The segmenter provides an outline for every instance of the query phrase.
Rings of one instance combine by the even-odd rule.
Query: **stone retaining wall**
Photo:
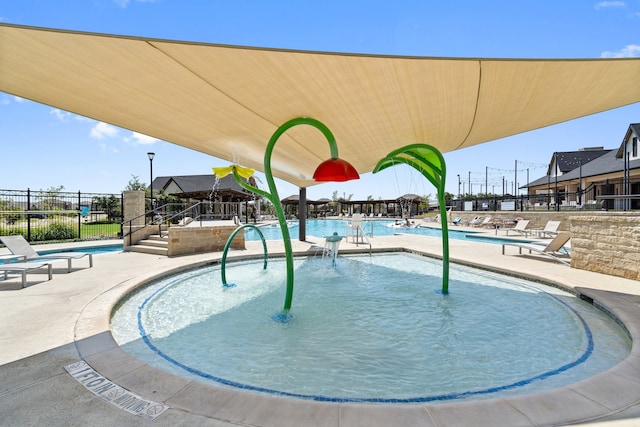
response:
[[[233,225],[227,226],[205,227],[169,227],[169,233],[168,256],[186,255],[218,251],[222,251],[229,237],[238,226]],[[234,238],[230,247],[234,249],[245,249],[245,242],[244,233],[240,232]]]
[[[610,214],[609,215],[571,216],[570,221],[570,230],[572,234],[571,247],[571,267],[636,280],[640,280],[640,215]]]
[[[528,229],[540,229],[544,228],[548,221],[560,221],[559,231],[570,231],[571,226],[570,219],[573,217],[594,216],[594,211],[578,211],[572,212],[562,211],[560,212],[554,211],[472,211],[468,212],[464,211],[453,211],[450,215],[452,219],[458,217],[462,217],[462,225],[466,224],[478,215],[481,219],[487,216],[491,216],[493,221],[503,222],[508,221],[514,222],[516,217],[520,217],[531,222],[527,226]],[[599,212],[595,215],[604,215]],[[454,229],[455,225],[450,227]]]

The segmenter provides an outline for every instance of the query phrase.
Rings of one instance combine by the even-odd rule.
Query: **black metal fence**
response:
[[[595,195],[589,197],[583,193],[566,193],[508,196],[469,196],[459,199],[447,200],[447,207],[459,211],[574,211],[579,210],[602,211],[628,211],[640,209],[640,200],[637,195]]]
[[[42,191],[22,190],[0,190],[0,235],[12,235],[21,234],[30,242],[92,240],[120,238],[122,236],[123,206],[123,199],[122,194],[113,194],[70,192],[65,192],[53,190]]]

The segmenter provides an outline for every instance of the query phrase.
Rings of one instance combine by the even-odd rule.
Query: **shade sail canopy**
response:
[[[640,101],[640,58],[568,60],[489,59],[376,56],[251,48],[65,31],[0,24],[0,91],[119,126],[245,166],[262,170],[265,147],[279,125],[297,116],[313,117],[328,126],[337,139],[340,157],[353,164],[360,173],[367,173],[389,152],[406,144],[421,143],[432,145],[443,153],[588,115]],[[313,186],[312,172],[330,155],[326,140],[318,130],[306,125],[289,129],[277,142],[270,162],[274,176],[302,187]]]

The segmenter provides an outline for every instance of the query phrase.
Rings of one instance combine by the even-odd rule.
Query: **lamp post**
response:
[[[150,208],[152,212],[154,208],[153,189],[153,183],[152,185],[153,177],[153,168],[152,164],[155,154],[154,152],[149,152],[147,153],[150,163]]]

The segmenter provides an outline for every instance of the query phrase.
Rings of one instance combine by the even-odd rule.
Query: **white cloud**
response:
[[[58,109],[52,109],[50,112],[51,115],[55,116],[58,120],[63,121],[65,121],[73,115],[72,113]]]
[[[640,45],[628,45],[616,52],[606,51],[601,54],[601,58],[619,58],[636,57],[640,57]]]
[[[150,136],[135,132],[132,132],[131,136],[125,139],[125,141],[134,145],[150,145],[155,143],[159,141],[158,139]]]
[[[119,132],[117,128],[113,126],[103,122],[99,122],[91,129],[90,134],[91,137],[97,139],[111,138],[117,136]]]
[[[94,122],[94,120],[88,118],[83,116],[78,115],[74,113],[58,109],[51,109],[50,114],[54,116],[59,120],[65,123],[69,119],[73,119],[73,120],[82,122],[89,121]],[[16,102],[22,102],[25,100],[16,97]]]
[[[26,101],[24,98],[21,98],[17,96],[5,94],[0,94],[0,105],[11,105],[13,102],[18,103],[22,103]]]
[[[602,8],[623,8],[626,6],[624,1],[603,1],[594,5],[594,9],[598,10]]]

